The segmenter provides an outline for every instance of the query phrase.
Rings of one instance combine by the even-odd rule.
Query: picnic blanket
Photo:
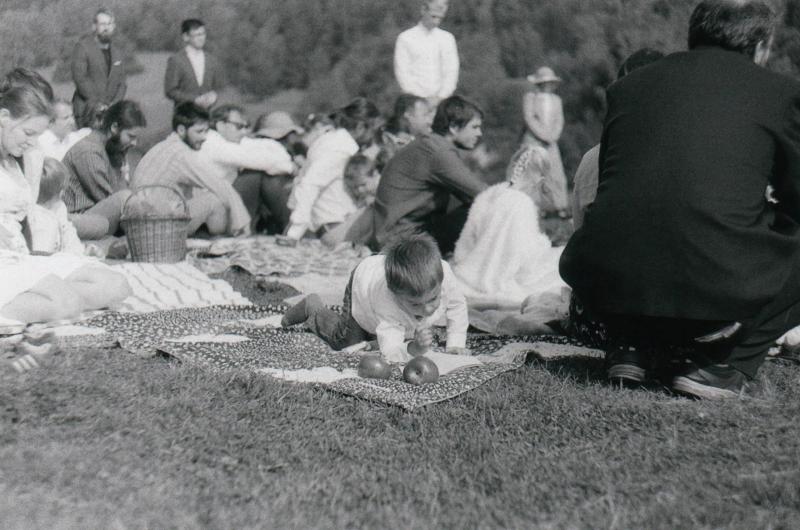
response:
[[[209,245],[204,245],[194,242],[190,246],[188,260],[200,270],[207,273],[219,273],[233,265],[237,265],[256,275],[272,275],[290,277],[296,277],[306,275],[316,275],[328,277],[349,277],[352,269],[371,252],[365,247],[340,247],[336,249],[330,249],[324,246],[320,240],[302,239],[295,247],[278,245],[274,236],[258,235],[244,238],[224,238],[215,240]]]
[[[359,353],[333,350],[313,334],[297,329],[283,329],[278,327],[285,305],[273,306],[217,306],[205,308],[172,310],[141,314],[110,312],[91,319],[85,325],[104,330],[114,337],[125,350],[142,355],[165,354],[181,361],[215,370],[245,370],[303,384],[311,384],[344,394],[401,407],[409,410],[455,397],[479,386],[505,372],[521,367],[530,353],[548,357],[567,355],[601,355],[599,351],[572,344],[564,337],[550,336],[502,337],[483,334],[469,334],[467,345],[476,355],[459,356],[442,353],[443,333],[437,335],[437,347],[431,357],[440,366],[442,374],[436,383],[419,386],[409,385],[402,380],[400,366],[394,366],[391,378],[387,380],[363,379],[357,375]]]
[[[215,305],[252,305],[249,300],[237,292],[225,280],[214,280],[187,262],[172,264],[138,263],[124,263],[112,266],[113,270],[124,275],[134,293],[124,300],[116,309],[122,312],[143,312],[192,307],[205,307]]]

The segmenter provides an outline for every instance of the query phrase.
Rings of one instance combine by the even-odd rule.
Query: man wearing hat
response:
[[[550,171],[545,177],[544,187],[548,200],[541,205],[543,215],[552,214],[566,215],[568,204],[567,183],[560,152],[557,142],[563,130],[564,118],[561,98],[554,92],[562,80],[548,66],[542,66],[533,74],[526,78],[533,86],[533,90],[526,93],[523,99],[523,110],[526,127],[523,137],[523,149],[528,146],[537,145],[547,149]]]

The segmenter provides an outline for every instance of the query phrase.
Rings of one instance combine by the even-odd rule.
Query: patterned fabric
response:
[[[255,236],[246,238],[234,238],[220,239],[206,249],[197,249],[190,251],[189,262],[205,273],[218,273],[235,264],[256,275],[278,275],[294,277],[309,275],[332,277],[342,277],[340,296],[343,291],[352,270],[370,252],[364,247],[352,248],[328,249],[318,240],[300,240],[295,248],[278,245],[274,236]]]
[[[133,292],[117,309],[123,312],[144,312],[191,307],[203,307],[215,305],[251,305],[250,301],[238,293],[224,280],[213,280],[197,269],[186,262],[175,264],[127,263],[112,266],[113,270],[124,275]]]
[[[345,394],[402,407],[408,410],[454,397],[477,387],[500,374],[521,367],[528,355],[541,349],[547,352],[548,345],[571,344],[565,337],[546,336],[504,337],[476,334],[468,336],[467,346],[474,351],[474,357],[466,357],[467,365],[444,374],[436,383],[419,386],[409,385],[402,380],[400,365],[395,365],[390,380],[361,379],[356,373],[360,355],[354,352],[333,351],[318,337],[300,330],[275,328],[286,306],[218,306],[210,308],[163,311],[140,315],[136,314],[108,313],[88,321],[86,325],[103,328],[117,339],[122,347],[137,354],[150,355],[160,352],[185,362],[217,370],[245,370],[293,381],[313,381],[318,386]],[[443,330],[438,330],[435,350],[443,350]],[[454,362],[465,357],[440,354],[440,359],[453,358]]]

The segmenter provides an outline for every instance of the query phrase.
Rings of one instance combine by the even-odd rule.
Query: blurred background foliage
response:
[[[477,101],[487,113],[486,144],[499,155],[496,171],[500,171],[516,146],[522,127],[521,96],[528,87],[525,76],[544,64],[550,66],[565,80],[559,91],[565,103],[566,127],[560,143],[569,176],[586,150],[598,141],[604,112],[604,88],[614,80],[620,63],[632,52],[645,46],[668,52],[685,49],[687,21],[696,0],[453,0],[443,26],[456,35],[463,65],[458,92]],[[296,114],[331,109],[360,94],[373,99],[387,114],[399,90],[392,75],[392,52],[397,33],[417,22],[419,0],[105,0],[102,4],[116,12],[118,45],[128,54],[130,71],[138,70],[136,51],[172,51],[180,48],[179,22],[187,17],[203,18],[209,31],[209,48],[223,60],[229,82],[245,92],[263,98],[291,89],[303,92]],[[56,79],[69,79],[67,60],[78,36],[90,30],[92,15],[102,3],[86,0],[4,0],[0,9],[0,59],[6,68],[15,65],[41,67],[56,64]],[[796,77],[800,66],[800,0],[776,2],[782,21],[769,67]]]

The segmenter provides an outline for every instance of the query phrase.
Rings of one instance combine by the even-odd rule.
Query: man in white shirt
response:
[[[457,87],[459,71],[459,58],[455,39],[452,34],[438,27],[448,8],[448,0],[423,0],[420,21],[417,25],[403,32],[398,36],[395,47],[394,64],[395,77],[403,92],[426,98],[434,107],[440,101],[452,95]]]
[[[91,132],[91,129],[87,127],[77,130],[72,104],[65,100],[57,100],[54,104],[54,117],[49,127],[40,136],[38,140],[39,147],[46,158],[47,156],[61,161],[66,153],[72,146]]]
[[[222,179],[233,185],[242,198],[252,218],[256,221],[261,204],[269,205],[269,199],[262,190],[267,190],[262,181],[272,175],[292,174],[295,170],[295,166],[289,153],[280,142],[267,138],[248,138],[249,123],[241,107],[229,104],[215,108],[211,114],[211,128],[208,133],[207,137],[200,150],[200,154],[207,162],[209,169]]]

